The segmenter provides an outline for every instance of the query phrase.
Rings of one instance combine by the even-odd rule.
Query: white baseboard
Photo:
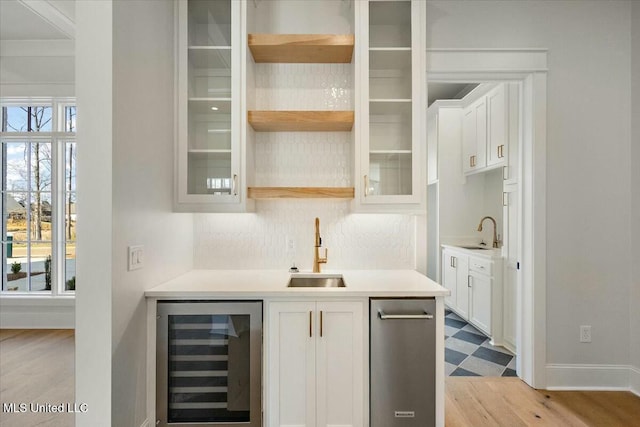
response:
[[[629,370],[630,370],[629,379],[630,387],[630,391],[636,395],[640,397],[640,369],[635,367],[631,366]]]
[[[145,420],[141,425],[140,427],[150,427],[150,424],[149,419],[145,419]]]
[[[31,297],[27,297],[17,298],[12,296],[0,298],[0,328],[5,329],[75,329],[75,298]]]
[[[547,384],[546,388],[550,390],[611,390],[613,391],[630,390],[630,383],[631,367],[627,365],[601,365],[579,364],[548,364],[546,368]]]

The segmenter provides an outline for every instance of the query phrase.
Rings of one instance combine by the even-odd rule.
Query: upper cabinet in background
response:
[[[242,89],[243,83],[241,58],[246,45],[246,34],[242,31],[245,3],[231,0],[190,0],[176,2],[177,34],[177,103],[176,114],[177,122],[175,206],[177,211],[201,211],[242,212],[247,210],[245,188],[246,172],[243,168],[244,152],[244,141],[241,122],[245,120],[242,111]]]
[[[424,19],[425,13],[423,1],[369,1],[355,1],[357,50],[356,55],[356,109],[355,210],[365,212],[386,212],[390,211],[421,212],[426,211],[425,185],[426,179],[425,90]]]
[[[463,109],[462,137],[463,143],[463,171],[467,175],[492,169],[498,167],[505,166],[508,152],[510,110],[509,103],[510,83],[501,83]],[[485,88],[481,85],[477,88],[481,91]],[[512,114],[517,114],[517,107]],[[517,91],[517,86],[512,89]]]

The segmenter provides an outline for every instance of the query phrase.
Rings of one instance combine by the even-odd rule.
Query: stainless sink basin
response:
[[[460,246],[460,248],[475,250],[486,250],[493,249],[488,247],[474,246]]]
[[[306,275],[292,275],[288,284],[287,287],[312,287],[323,288],[346,287],[342,275],[311,274]]]

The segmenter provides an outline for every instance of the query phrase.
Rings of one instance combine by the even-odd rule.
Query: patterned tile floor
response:
[[[445,313],[445,375],[450,376],[516,376],[515,368],[516,358],[511,352],[504,348],[491,345],[488,338],[454,313],[446,308]]]

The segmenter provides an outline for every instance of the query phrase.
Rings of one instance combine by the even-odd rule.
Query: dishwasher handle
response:
[[[434,316],[425,312],[421,314],[386,314],[381,308],[378,312],[379,318],[382,320],[386,320],[409,319],[433,319]]]

